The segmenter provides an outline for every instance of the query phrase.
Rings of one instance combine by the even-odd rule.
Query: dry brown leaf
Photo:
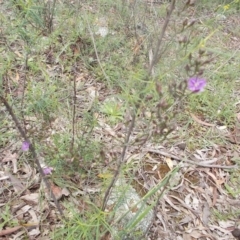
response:
[[[18,158],[18,154],[17,153],[13,153],[13,154],[9,151],[7,151],[5,156],[2,160],[2,162],[5,162],[3,163],[8,162],[13,160],[11,159],[17,159]]]
[[[220,188],[221,186],[225,181],[225,179],[223,178],[221,179],[220,177],[218,178],[212,173],[208,170],[204,170],[204,172],[210,176],[214,181],[215,182],[217,187]]]
[[[36,224],[37,226],[39,221],[35,212],[33,209],[31,209],[28,211],[32,218],[32,222],[34,222],[34,227]],[[32,224],[31,226],[33,226]]]
[[[114,137],[116,137],[116,133],[115,132],[108,124],[104,123],[104,121],[99,118],[98,121],[99,126],[110,135]]]
[[[209,221],[209,218],[211,214],[209,206],[207,202],[205,202],[203,208],[202,221],[204,226],[207,226]]]
[[[213,191],[213,195],[212,206],[215,206],[217,201],[218,195],[217,189],[218,188],[214,187],[212,193]]]
[[[192,118],[198,123],[202,125],[211,127],[215,127],[215,124],[213,124],[207,123],[203,121],[198,118],[193,114],[191,113],[189,113]]]
[[[62,189],[62,195],[67,196],[71,195],[70,194],[69,190],[65,187]]]
[[[183,233],[183,240],[192,240],[192,239],[191,235],[187,233]]]
[[[11,182],[16,193],[20,193],[21,192],[25,190],[23,189],[26,189],[19,179],[15,177],[11,174],[8,172],[6,172],[5,175],[8,176]]]
[[[26,233],[26,230],[22,230],[20,231],[15,234],[14,235],[12,239],[11,237],[11,240],[15,240],[22,239],[24,238],[20,236],[27,234]]]
[[[172,170],[174,165],[172,160],[171,159],[171,158],[166,157],[165,160],[170,170]]]
[[[37,205],[39,201],[39,193],[30,193],[32,194],[27,194],[19,198],[22,199],[24,201],[33,205]]]
[[[17,71],[15,77],[12,77],[13,82],[18,83],[20,78],[18,73]]]
[[[51,188],[52,192],[56,198],[58,200],[62,198],[63,192],[62,194],[62,189],[54,184],[51,184]]]
[[[194,220],[188,215],[186,216],[182,219],[180,219],[182,220],[178,223],[182,225],[190,222]]]
[[[190,234],[190,236],[196,239],[198,239],[203,236],[201,232],[198,230],[193,230]]]
[[[28,233],[29,236],[37,236],[41,233],[39,229],[40,228],[33,228],[35,229],[31,229]]]
[[[240,142],[240,128],[239,124],[236,124],[233,131],[231,133],[227,138],[231,143],[235,144],[239,144]]]
[[[22,228],[22,226],[15,226],[17,227],[8,228],[4,230],[1,230],[0,232],[0,236],[3,236],[11,234]]]

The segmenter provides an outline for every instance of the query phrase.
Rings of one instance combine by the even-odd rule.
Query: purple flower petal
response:
[[[25,140],[22,144],[22,149],[21,147],[22,151],[28,151],[30,146],[30,143],[26,141]]]
[[[44,175],[50,175],[52,173],[53,169],[52,167],[44,167],[43,170]]]
[[[189,79],[188,82],[188,89],[194,93],[202,92],[204,89],[206,85],[206,80],[202,78],[197,77],[193,77]]]

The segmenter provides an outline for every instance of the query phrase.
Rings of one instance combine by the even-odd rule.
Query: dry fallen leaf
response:
[[[191,113],[190,112],[190,116],[198,123],[202,125],[211,127],[215,127],[215,124],[213,124],[207,123],[201,120],[193,114]]]
[[[18,170],[17,167],[18,154],[17,153],[13,153],[13,154],[9,151],[7,151],[5,156],[2,160],[3,164],[4,163],[11,161],[13,165],[13,173],[17,173]]]
[[[69,190],[65,187],[62,189],[62,195],[67,196],[71,195],[70,194]]]
[[[22,192],[25,188],[24,186],[19,179],[15,177],[11,174],[8,172],[6,172],[5,175],[8,176],[11,182],[16,193],[18,193]]]
[[[4,230],[1,230],[0,232],[0,236],[3,236],[11,234],[22,228],[22,226],[15,226],[17,227],[8,228]]]
[[[183,233],[183,240],[192,240],[192,239],[191,235],[187,233]]]
[[[172,160],[171,159],[171,158],[166,157],[165,160],[170,170],[172,170],[174,165]]]
[[[209,221],[210,214],[211,214],[209,206],[207,202],[205,202],[203,207],[202,220],[204,226],[207,226]]]
[[[62,189],[59,187],[53,184],[51,184],[51,188],[52,192],[56,198],[58,200],[62,198],[63,192],[62,194]]]
[[[27,194],[19,198],[22,199],[24,201],[33,205],[37,205],[39,201],[39,193],[30,193],[32,194]]]

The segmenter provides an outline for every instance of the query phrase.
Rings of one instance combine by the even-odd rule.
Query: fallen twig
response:
[[[176,160],[179,161],[188,163],[202,167],[211,168],[217,168],[228,169],[232,169],[237,167],[237,165],[226,166],[222,165],[218,165],[212,164],[210,165],[205,163],[197,162],[193,160],[183,159],[185,158],[180,158],[170,153],[166,153],[168,152],[152,149],[145,149],[145,151],[162,155],[163,156],[171,158]]]

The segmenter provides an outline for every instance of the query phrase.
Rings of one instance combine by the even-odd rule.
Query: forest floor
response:
[[[0,78],[1,90],[0,127],[0,239],[88,239],[115,240],[120,239],[213,240],[240,239],[239,163],[240,159],[240,16],[233,3],[225,6],[207,2],[204,8],[199,4],[185,7],[183,3],[177,5],[162,39],[161,57],[151,73],[151,79],[147,84],[143,82],[154,52],[154,45],[166,21],[166,8],[169,3],[140,3],[132,1],[110,3],[106,1],[58,1],[0,1]],[[122,194],[114,204],[105,204],[104,197],[113,178],[123,178],[132,193],[149,207],[142,214],[139,205],[132,198],[128,203],[128,210],[140,215],[126,223],[116,220],[125,214],[115,207],[120,205],[125,193],[115,181],[115,188]],[[207,85],[203,92],[191,94],[181,84],[186,85],[187,67],[194,60],[204,61],[209,61],[203,68]],[[36,156],[57,200],[58,207],[49,195],[49,191],[36,164]],[[152,216],[145,234],[133,230],[148,214]],[[20,133],[14,115],[34,149],[33,153]],[[5,100],[9,104],[10,110],[6,108]],[[136,107],[135,120],[132,113]],[[166,101],[168,108],[162,106]],[[184,95],[178,95],[182,90]]]

